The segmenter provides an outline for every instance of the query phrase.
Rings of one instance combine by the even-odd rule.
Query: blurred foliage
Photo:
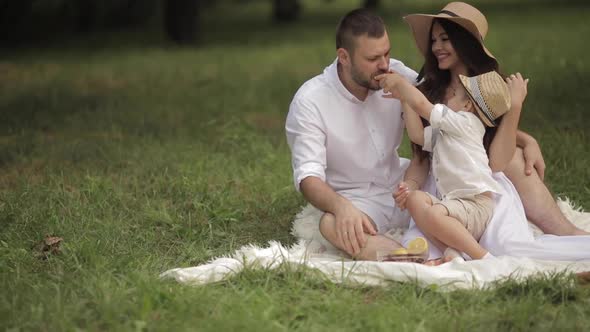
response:
[[[363,6],[381,11],[385,8],[395,8],[397,17],[412,12],[434,12],[442,7],[445,2],[429,0],[356,0],[352,1],[334,0],[307,1],[303,0],[0,0],[0,46],[5,48],[33,44],[82,35],[97,31],[131,29],[155,28],[165,33],[168,39],[180,43],[193,43],[200,42],[203,36],[214,29],[204,22],[211,13],[208,9],[215,6],[224,6],[234,8],[238,11],[251,12],[245,7],[260,7],[262,3],[267,9],[266,29],[273,23],[278,23],[305,20],[307,15],[319,7],[331,6],[335,3],[344,3],[350,8]],[[573,6],[588,7],[588,0],[562,0],[558,2],[547,0],[483,0],[478,2],[479,8],[488,13],[509,8],[513,10],[537,10],[549,7],[569,7]]]
[[[99,1],[87,0],[0,0],[0,36],[4,46],[12,46],[32,41],[41,40],[66,33],[82,33],[91,31],[96,29],[129,27],[144,24],[156,16],[160,0],[103,0]]]

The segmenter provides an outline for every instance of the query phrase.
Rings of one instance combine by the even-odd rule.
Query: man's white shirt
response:
[[[310,176],[315,176],[325,181],[332,189],[346,196],[363,196],[368,197],[392,190],[395,185],[402,181],[405,168],[400,166],[400,159],[397,150],[402,140],[404,127],[401,105],[398,100],[382,97],[383,90],[370,91],[365,101],[360,101],[345,88],[338,77],[336,60],[319,75],[307,81],[297,92],[291,104],[286,122],[287,141],[291,149],[294,184],[299,191],[300,181]],[[390,68],[405,77],[411,82],[415,82],[417,74],[398,60],[390,59]]]

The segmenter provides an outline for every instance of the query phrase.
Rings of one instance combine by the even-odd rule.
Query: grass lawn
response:
[[[291,25],[271,25],[269,0],[231,6],[227,0],[205,10],[201,47],[174,48],[156,30],[114,35],[94,35],[85,40],[64,41],[57,45],[5,51],[0,55],[0,304],[0,330],[254,330],[258,331],[297,330],[305,331],[378,329],[402,331],[431,330],[581,330],[590,326],[590,287],[578,284],[572,276],[560,274],[522,282],[505,281],[492,290],[443,292],[406,283],[371,289],[332,284],[302,270],[285,267],[277,271],[248,270],[227,281],[202,287],[191,287],[158,279],[158,274],[170,268],[196,266],[252,242],[263,246],[269,239],[291,244],[290,223],[304,201],[292,186],[289,150],[284,135],[284,121],[292,95],[304,81],[321,72],[335,57],[333,34],[339,17],[359,2],[355,1],[307,2],[299,22]],[[548,1],[479,1],[491,25],[487,46],[497,56],[505,73],[520,71],[531,80],[520,127],[535,136],[541,144],[547,165],[546,181],[556,195],[568,197],[586,210],[590,210],[590,151],[587,108],[590,103],[590,47],[585,41],[590,33],[590,6],[578,1],[555,5]],[[402,13],[440,10],[438,1],[385,1],[381,12],[389,27],[393,55],[417,70],[421,62],[408,29],[399,18]],[[62,237],[61,253],[41,260],[34,249],[46,234]],[[410,156],[407,141],[401,155]]]

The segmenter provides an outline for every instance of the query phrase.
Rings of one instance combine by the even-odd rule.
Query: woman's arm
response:
[[[404,112],[404,119],[409,138],[414,143],[423,146],[424,144],[424,127],[420,117],[407,103],[403,102],[402,104],[402,108]]]
[[[410,164],[406,171],[404,176],[404,180],[412,190],[416,190],[421,188],[424,184],[429,173],[430,163],[428,158],[421,158],[421,156],[414,151]]]
[[[511,95],[511,102],[510,111],[505,114],[490,145],[489,158],[489,164],[492,171],[496,172],[504,170],[514,155],[518,141],[517,132],[523,102],[527,93],[527,89],[528,79],[524,80],[519,72],[515,75],[512,75],[506,79]]]
[[[424,184],[428,175],[430,164],[428,158],[421,158],[414,150],[412,158],[404,176],[404,180],[398,185],[397,189],[394,189],[392,195],[398,207],[403,211],[406,207],[406,203],[409,193],[414,190],[419,190]]]
[[[504,116],[490,145],[489,156],[489,165],[493,172],[503,171],[515,154],[517,142],[517,129],[521,111],[520,107],[511,107],[510,111],[506,114]]]

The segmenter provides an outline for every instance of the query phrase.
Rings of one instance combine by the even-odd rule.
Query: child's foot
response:
[[[449,247],[448,246],[444,252],[442,260],[446,263],[451,261],[458,257],[461,257],[462,260],[463,258],[460,252],[459,253],[456,249]]]

